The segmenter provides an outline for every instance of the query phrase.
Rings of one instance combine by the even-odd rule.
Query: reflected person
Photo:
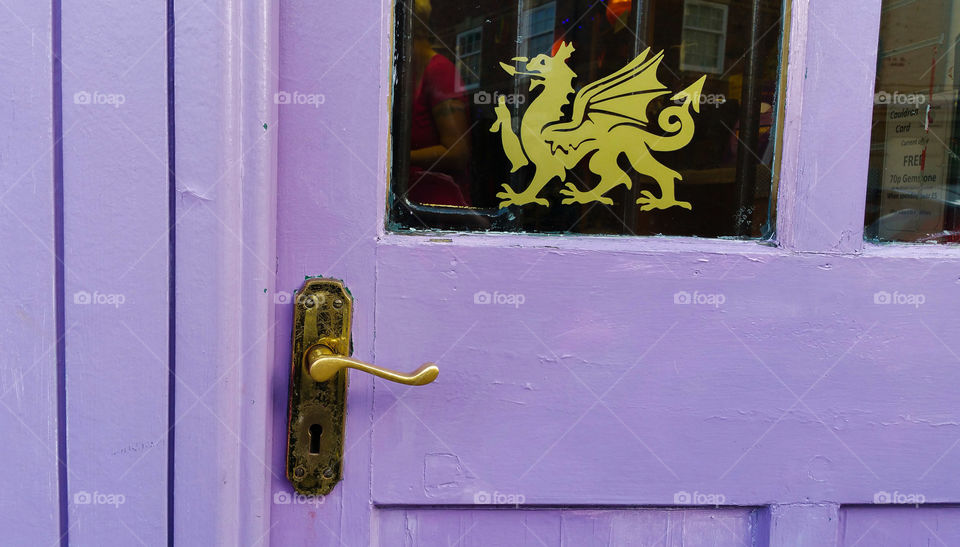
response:
[[[435,51],[431,42],[432,33],[429,26],[431,7],[430,0],[415,0],[413,27],[412,72],[415,92],[413,99],[410,140],[410,175],[407,195],[411,201],[422,204],[437,205],[470,206],[469,176],[470,144],[467,104],[456,68],[453,62]]]

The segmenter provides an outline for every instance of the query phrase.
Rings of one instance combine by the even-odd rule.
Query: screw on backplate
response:
[[[307,308],[311,308],[315,306],[317,302],[315,296],[308,296],[304,302],[305,307]]]
[[[294,476],[297,478],[302,478],[305,476],[306,472],[304,467],[303,466],[299,466],[294,469]]]
[[[332,479],[334,475],[334,471],[330,468],[326,468],[323,473],[323,477],[326,479]]]
[[[341,308],[343,305],[343,300],[338,298],[338,299],[335,300],[333,304],[335,308]]]

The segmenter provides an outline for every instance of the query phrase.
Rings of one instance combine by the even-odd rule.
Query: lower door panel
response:
[[[378,512],[380,546],[421,546],[454,545],[461,547],[594,545],[690,547],[701,546],[749,546],[758,544],[753,540],[759,533],[765,539],[762,511],[751,508],[685,509],[658,508],[626,509],[577,509],[549,508],[517,509],[497,507],[482,508],[420,507],[389,508]]]

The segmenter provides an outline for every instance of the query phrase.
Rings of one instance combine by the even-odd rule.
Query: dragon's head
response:
[[[517,63],[524,63],[525,71],[520,71],[514,66],[500,62],[501,67],[511,76],[522,75],[531,77],[530,86],[531,91],[544,84],[544,82],[558,67],[567,69],[569,76],[573,75],[566,62],[574,50],[572,43],[561,42],[553,55],[540,54],[530,59],[526,57],[516,57],[511,60]]]

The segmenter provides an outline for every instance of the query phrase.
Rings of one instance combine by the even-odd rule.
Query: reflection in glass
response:
[[[396,230],[419,228],[639,235],[676,235],[758,237],[769,235],[773,180],[782,11],[780,1],[677,0],[552,0],[421,0],[398,3],[397,82],[394,95],[393,158],[389,227]],[[631,131],[616,130],[600,145],[558,150],[560,127],[573,128],[579,118],[577,101],[593,86],[637,63],[649,48],[649,59],[663,58],[643,80],[658,87],[630,92],[649,95],[649,100],[616,101],[621,111],[628,102],[641,112],[629,112]],[[551,127],[536,138],[550,138],[561,170],[543,186],[536,202],[519,205],[504,197],[506,188],[522,193],[535,178],[536,161],[519,161],[504,147],[504,134],[515,132],[522,143],[531,105],[547,92],[541,69],[562,53],[574,79],[550,118],[529,127]],[[675,118],[660,114],[679,111],[685,100],[680,91],[695,89],[705,75],[702,91],[696,98],[695,133],[681,149],[646,146],[677,131]],[[599,202],[571,203],[570,196],[613,186]],[[666,185],[676,192],[673,202],[660,194]],[[601,181],[603,173],[619,172],[617,181]],[[678,204],[664,208],[644,207],[653,202]],[[664,172],[677,174],[665,183]],[[655,162],[664,168],[643,169]]]
[[[865,227],[866,238],[887,241],[960,243],[960,217],[958,213],[958,181],[957,142],[960,137],[957,95],[960,57],[957,46],[960,36],[960,0],[927,0],[923,2],[884,1],[881,23]]]
[[[433,205],[470,206],[470,183],[469,178],[470,142],[464,85],[453,62],[434,49],[427,21],[432,17],[430,0],[415,0],[411,70],[412,78],[415,83],[411,117],[409,173],[407,196],[415,202]],[[476,75],[469,65],[463,64],[466,71],[473,79]],[[471,48],[470,39],[465,38],[466,47]]]

